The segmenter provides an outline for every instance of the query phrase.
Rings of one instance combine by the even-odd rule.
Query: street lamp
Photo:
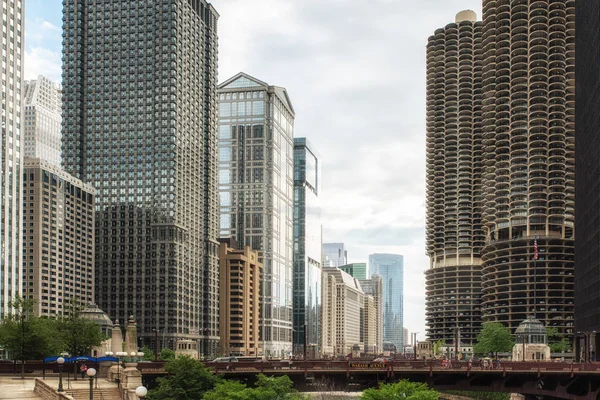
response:
[[[148,391],[146,387],[142,386],[138,386],[140,387],[137,387],[135,392],[136,394],[136,396],[138,396],[140,400],[144,400],[146,395]]]
[[[59,381],[58,392],[63,392],[62,375],[63,363],[64,365],[65,360],[63,357],[59,357],[56,361],[58,365],[59,371]]]
[[[90,394],[89,399],[92,400],[93,400],[93,382],[97,371],[93,368],[89,368],[86,372],[87,376],[89,377],[90,387]]]

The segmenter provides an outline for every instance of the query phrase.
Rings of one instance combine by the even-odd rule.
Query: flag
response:
[[[538,247],[537,240],[534,240],[534,249],[533,247],[534,253],[533,258],[534,260],[538,260]]]

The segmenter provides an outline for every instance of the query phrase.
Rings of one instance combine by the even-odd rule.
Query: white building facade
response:
[[[44,160],[59,167],[62,161],[61,152],[61,87],[44,76],[40,75],[37,80],[25,81],[24,86],[24,156]]]
[[[365,344],[360,340],[364,335],[364,294],[358,280],[337,268],[323,268],[322,287],[323,287],[322,304],[322,351],[325,356],[344,356],[350,354],[354,346],[358,345],[362,350]]]

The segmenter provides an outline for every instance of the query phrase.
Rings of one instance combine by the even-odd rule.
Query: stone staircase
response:
[[[93,391],[93,396],[94,400],[122,400],[118,388],[95,388]],[[65,392],[76,400],[89,400],[89,389],[70,389]]]

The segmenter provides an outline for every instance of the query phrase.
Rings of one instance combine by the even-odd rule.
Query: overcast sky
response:
[[[324,242],[346,242],[350,262],[367,262],[369,254],[379,252],[402,254],[405,260],[405,325],[411,332],[418,331],[420,339],[424,338],[424,272],[429,264],[425,251],[425,47],[428,36],[436,29],[454,21],[455,14],[462,9],[473,9],[481,17],[481,0],[212,0],[219,14],[219,82],[224,81],[238,72],[243,71],[270,84],[286,87],[296,112],[295,137],[308,137],[322,156],[322,187]],[[61,0],[26,0],[26,79],[34,79],[39,73],[60,82],[61,64]]]

